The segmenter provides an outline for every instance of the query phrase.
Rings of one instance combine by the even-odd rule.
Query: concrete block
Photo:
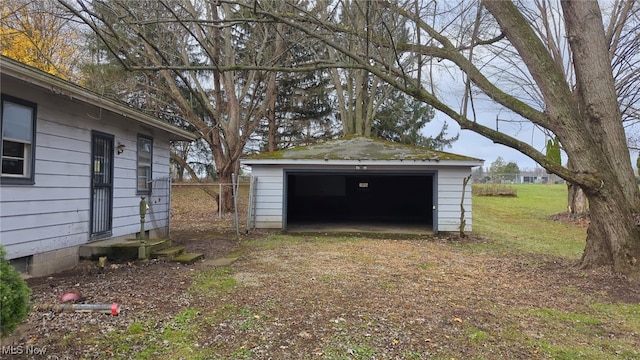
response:
[[[79,263],[78,251],[79,247],[75,246],[67,248],[36,254],[33,255],[29,268],[29,275],[36,277],[49,275],[73,268]]]

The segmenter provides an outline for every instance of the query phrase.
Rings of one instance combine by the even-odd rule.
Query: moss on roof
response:
[[[247,157],[247,159],[283,159],[300,160],[304,159],[333,160],[443,160],[466,161],[482,161],[482,160],[474,158],[417,146],[396,143],[380,139],[376,139],[362,136],[349,136],[316,144],[271,152],[265,152]]]

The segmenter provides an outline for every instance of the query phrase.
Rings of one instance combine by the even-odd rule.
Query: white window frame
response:
[[[1,99],[0,142],[0,176],[3,184],[34,184],[35,162],[35,149],[37,109],[37,104],[5,94],[1,94]],[[7,116],[5,110],[8,103],[17,106],[31,109],[30,128],[29,139],[18,139],[5,136],[7,123],[5,116]],[[22,156],[12,156],[4,154],[5,142],[9,142],[22,144],[23,150]],[[3,165],[5,161],[15,160],[23,162],[22,172],[19,174],[4,172]]]
[[[153,138],[142,134],[138,134],[137,141],[137,155],[136,178],[136,190],[138,195],[145,195],[151,194],[151,183],[153,175],[152,162],[153,164]],[[143,150],[148,147],[148,152]],[[147,152],[149,156],[145,156]]]

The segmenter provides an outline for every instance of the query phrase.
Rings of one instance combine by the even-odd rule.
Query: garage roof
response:
[[[258,154],[242,159],[242,163],[247,165],[262,164],[316,164],[321,163],[344,164],[377,164],[418,163],[432,163],[428,165],[479,166],[484,165],[484,160],[422,147],[396,143],[380,139],[376,139],[362,136],[349,136],[307,146],[280,150],[275,152]]]

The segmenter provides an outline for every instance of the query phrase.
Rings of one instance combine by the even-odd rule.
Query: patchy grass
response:
[[[195,294],[230,293],[237,284],[236,279],[231,276],[231,269],[227,267],[223,267],[221,268],[216,268],[206,271],[201,272],[195,275],[194,282],[189,290],[190,293]]]
[[[602,271],[582,271],[572,266],[582,249],[583,228],[546,220],[549,215],[563,211],[566,191],[562,186],[530,185],[518,188],[518,198],[474,198],[474,227],[485,239],[471,235],[466,241],[447,237],[413,238],[377,234],[372,236],[253,234],[243,240],[239,259],[228,267],[212,268],[207,262],[186,266],[151,262],[143,267],[122,266],[97,277],[77,276],[64,279],[64,284],[80,284],[100,301],[111,301],[115,295],[126,310],[119,317],[92,317],[88,314],[32,314],[34,329],[45,329],[38,338],[26,332],[25,337],[47,347],[47,354],[70,358],[185,359],[593,359],[640,359],[640,288],[622,278]],[[56,290],[65,288],[58,278],[53,285],[47,280],[34,287],[34,296],[41,302],[57,298]],[[215,248],[219,233],[189,232],[189,240]],[[184,216],[182,221],[207,222]]]
[[[208,320],[211,328],[216,329],[219,358],[244,356],[252,359],[293,357],[303,359],[412,359],[489,358],[632,359],[638,356],[640,312],[637,305],[626,304],[610,297],[620,289],[609,288],[620,281],[595,273],[584,273],[574,269],[562,258],[509,252],[470,252],[465,249],[476,244],[382,239],[352,238],[348,241],[316,241],[315,237],[277,235],[278,247],[264,246],[258,241],[246,250],[246,256],[232,267],[239,283],[230,294],[213,295],[210,301],[217,303],[224,299],[228,304]]]
[[[200,311],[193,308],[187,308],[165,322],[157,323],[152,320],[144,322],[135,322],[128,326],[124,332],[113,330],[106,332],[104,336],[97,335],[90,341],[100,348],[103,358],[118,358],[137,359],[141,360],[163,358],[175,358],[206,359],[212,356],[211,350],[197,347],[197,340],[200,329],[197,321]]]

